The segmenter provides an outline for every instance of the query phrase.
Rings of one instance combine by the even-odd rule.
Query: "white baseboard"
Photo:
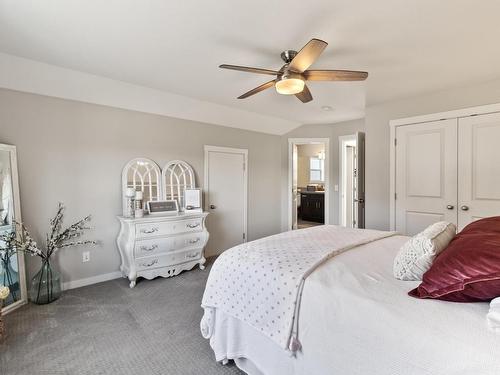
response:
[[[65,282],[63,283],[62,288],[64,290],[74,289],[77,288],[98,283],[115,279],[122,277],[122,273],[120,271],[116,271],[110,273],[99,275],[92,277],[81,279]]]

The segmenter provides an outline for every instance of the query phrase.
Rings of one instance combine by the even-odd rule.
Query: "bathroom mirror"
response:
[[[0,144],[0,234],[2,237],[11,234],[15,235],[16,222],[21,223],[20,204],[17,165],[16,149],[15,146]],[[2,314],[18,307],[27,302],[25,271],[24,253],[20,252],[18,253],[7,247],[5,242],[0,239],[0,284],[9,287],[10,293],[7,299],[3,300]]]
[[[163,198],[166,200],[176,199],[178,202],[180,211],[185,211],[185,201],[184,199],[185,189],[191,189],[195,188],[195,180],[194,171],[188,163],[180,160],[175,160],[167,163],[162,171]]]
[[[136,158],[127,163],[122,172],[122,186],[123,208],[126,204],[126,200],[125,196],[127,188],[133,188],[137,191],[143,191],[143,200],[144,204],[149,201],[156,201],[160,200],[161,190],[161,174],[159,166],[152,160],[144,158]]]

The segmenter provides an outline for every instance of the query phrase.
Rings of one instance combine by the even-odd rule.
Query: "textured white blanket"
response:
[[[210,338],[213,332],[215,307],[225,313],[243,321],[274,341],[281,347],[294,352],[300,349],[297,325],[300,308],[301,293],[305,279],[320,265],[331,257],[358,246],[394,235],[394,233],[371,230],[351,229],[328,225],[287,232],[239,245],[224,252],[215,262],[210,273],[202,301],[204,313],[201,323],[201,330],[204,338]]]

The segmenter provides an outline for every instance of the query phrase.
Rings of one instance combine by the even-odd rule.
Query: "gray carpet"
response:
[[[0,345],[0,375],[24,374],[77,375],[81,374],[160,375],[181,375],[244,374],[233,364],[226,366],[216,363],[208,341],[202,338],[199,329],[199,324],[202,313],[200,303],[209,269],[202,271],[196,269],[168,279],[141,280],[134,289],[129,289],[127,280],[119,279],[65,292],[59,300],[49,305],[39,306],[30,304],[6,316],[7,336]]]

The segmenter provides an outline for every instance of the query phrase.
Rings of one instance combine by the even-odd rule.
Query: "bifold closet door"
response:
[[[469,223],[480,218],[500,215],[500,113],[494,113],[463,118],[459,119],[458,156],[458,225],[460,230]]]
[[[453,223],[457,223],[457,119],[452,119],[405,126],[396,127],[396,230],[402,234],[413,235],[421,231],[434,222],[445,220]]]

